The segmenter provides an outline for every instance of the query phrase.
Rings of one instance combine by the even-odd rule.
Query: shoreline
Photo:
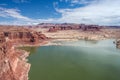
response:
[[[21,38],[21,34],[20,34],[21,32],[18,31],[16,31],[16,33],[14,33],[14,30],[12,31],[11,30],[9,32],[11,32],[11,34],[8,36],[8,38],[3,34],[3,32],[0,33],[3,34],[4,36],[3,38],[1,38],[1,43],[6,42],[7,44],[4,45],[4,46],[1,47],[1,53],[3,49],[6,49],[3,51],[4,52],[4,54],[8,54],[5,56],[9,60],[9,62],[11,62],[12,69],[16,71],[12,71],[14,73],[12,76],[15,77],[15,80],[23,80],[24,79],[24,80],[28,80],[29,77],[28,74],[30,70],[30,66],[31,64],[28,62],[28,58],[27,57],[29,57],[30,54],[29,54],[30,52],[23,49],[20,49],[18,47],[40,47],[40,46],[52,46],[52,45],[55,45],[55,46],[61,46],[61,45],[65,45],[58,42],[62,42],[63,41],[63,42],[74,42],[74,41],[86,40],[86,41],[99,41],[99,40],[107,40],[107,39],[117,39],[117,38],[115,34],[112,34],[112,32],[110,34],[109,31],[103,31],[101,30],[101,31],[95,31],[95,32],[92,32],[92,31],[79,31],[79,30],[64,30],[64,31],[58,31],[58,32],[54,32],[52,33],[52,32],[48,32],[46,29],[45,31],[41,31],[43,34],[40,33],[40,31],[37,32],[35,31],[34,33],[30,31],[28,31],[26,32],[26,30],[22,32],[24,34],[23,37]],[[19,72],[19,66],[22,72]],[[3,62],[0,64],[1,65],[6,63]],[[7,57],[9,55],[9,56],[12,56],[10,57],[10,60],[9,60],[9,57]],[[22,74],[18,77],[16,75]],[[6,73],[6,75],[10,75],[10,73],[7,74],[7,73]],[[4,72],[2,72],[2,76],[3,76]],[[7,46],[11,46],[9,48]],[[24,66],[20,66],[24,64]],[[18,29],[15,29],[15,30],[18,30]],[[10,79],[13,79],[10,77]],[[21,76],[23,79],[21,79]],[[40,28],[40,30],[42,29]],[[113,32],[115,32],[114,30]],[[11,36],[13,37],[11,38]],[[12,49],[11,51],[10,49]],[[5,60],[3,59],[3,61]],[[5,67],[7,67],[7,65]],[[16,74],[18,72],[18,74]],[[14,74],[16,74],[15,76]],[[29,30],[29,29],[26,29]],[[16,36],[13,36],[16,35]],[[7,69],[6,72],[7,72]],[[21,30],[21,29],[20,29]],[[24,30],[24,29],[23,30]],[[107,33],[108,32],[108,33]],[[12,34],[13,34],[13,35]],[[2,42],[3,41],[3,42]],[[71,44],[70,44],[71,45]],[[5,47],[4,47],[5,46]],[[7,51],[7,52],[6,52]],[[3,68],[4,69],[4,68]],[[17,77],[17,78],[16,77]],[[24,78],[23,78],[24,77]]]
[[[34,47],[47,46],[61,46],[65,44],[61,43],[62,42],[70,42],[83,41],[95,41],[108,40],[114,40],[113,43],[116,44],[116,40],[118,39],[111,38],[107,38],[105,39],[93,40],[89,39],[91,40],[79,39],[50,39],[36,44],[28,44],[30,43],[26,44],[22,44],[14,45],[15,48],[24,47]]]
[[[80,38],[82,39],[74,38],[68,38],[70,39],[65,38],[53,39],[50,38],[50,39],[40,42],[36,44],[29,44],[31,43],[25,44],[20,44],[12,45],[15,49],[16,50],[20,51],[23,55],[23,57],[25,52],[26,54],[27,52],[27,56],[23,58],[25,59],[24,60],[26,63],[27,64],[29,65],[28,72],[29,74],[31,64],[28,62],[28,58],[26,57],[29,57],[30,53],[29,55],[30,52],[25,50],[19,49],[16,48],[20,47],[34,47],[47,46],[55,46],[53,45],[57,46],[60,46],[64,44],[60,44],[59,41],[67,42],[71,42],[83,40],[90,41],[98,41],[103,40],[113,39],[117,40],[114,38],[103,38],[105,39],[102,38],[98,39],[97,37],[97,40],[95,39],[84,39]],[[27,75],[29,76],[28,73]],[[57,42],[59,43],[56,43]],[[28,76],[28,78],[29,78],[29,77]]]
[[[25,44],[20,44],[12,45],[12,46],[14,49],[14,51],[17,51],[21,53],[21,56],[17,57],[21,59],[20,60],[24,62],[27,66],[26,65],[27,71],[26,73],[29,73],[31,65],[32,64],[28,62],[28,58],[26,57],[29,57],[30,53],[29,55],[30,52],[25,50],[19,49],[17,48],[20,47],[34,47],[47,46],[53,46],[51,45],[60,46],[64,44],[52,43],[55,42],[59,41],[57,42],[61,41],[68,42],[72,42],[81,40],[85,40],[86,39],[61,39],[63,40],[59,39],[48,39],[48,40],[40,42],[36,44],[29,44],[31,43]],[[106,39],[98,39],[101,40],[107,40],[110,38]],[[99,41],[97,40],[88,40],[89,41]],[[25,75],[30,76],[28,74]],[[27,78],[29,78],[28,76]],[[19,67],[19,66],[18,65],[18,67]],[[22,67],[21,66],[21,68],[22,68]],[[87,40],[86,40],[86,41],[87,41]]]
[[[39,47],[44,45],[48,43],[50,41],[47,40],[42,42],[36,43],[31,44],[29,43],[24,44],[22,43],[23,44],[12,45],[16,48],[21,47]]]
[[[75,39],[51,39],[50,42],[49,40],[47,44],[41,45],[44,46],[51,46],[55,45],[56,46],[60,46],[64,44],[60,43],[61,42],[69,42],[82,41],[82,40],[85,41],[95,41],[108,40],[114,40],[113,42],[113,44],[115,40],[116,41],[116,39],[112,38],[100,39],[98,40],[94,39],[96,40],[92,39],[86,39],[88,40],[84,39],[77,39],[73,38]]]

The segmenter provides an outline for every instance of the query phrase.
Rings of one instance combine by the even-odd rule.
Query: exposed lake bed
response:
[[[120,62],[119,64],[120,58],[120,50],[116,48],[116,45],[112,42],[115,41],[111,39],[112,40],[89,41],[86,41],[84,40],[68,42],[63,41],[59,42],[57,41],[56,43],[62,44],[62,46],[55,45],[43,46],[37,48],[33,47],[27,47],[28,51],[31,50],[30,52],[31,52],[30,56],[28,57],[29,61],[30,64],[31,62],[31,68],[29,74],[29,80],[120,80],[119,73],[120,75]]]

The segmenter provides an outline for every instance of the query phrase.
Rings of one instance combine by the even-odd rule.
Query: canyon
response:
[[[68,41],[84,39],[85,40],[94,40],[111,39],[116,39],[116,47],[119,48],[120,48],[120,28],[116,28],[105,26],[92,25],[78,24],[66,24],[68,23],[60,24],[54,24],[42,23],[37,25],[17,26],[1,25],[0,28],[0,80],[28,80],[28,74],[31,65],[28,63],[26,58],[29,56],[29,52],[27,52],[23,50],[18,49],[17,47],[24,46],[39,46],[44,44],[49,43],[52,41],[59,41],[63,40],[64,41],[68,40]]]

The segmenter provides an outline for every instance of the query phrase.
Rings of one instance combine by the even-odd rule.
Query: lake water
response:
[[[29,80],[120,80],[120,50],[118,49],[116,49],[115,45],[113,42],[113,40],[92,41],[88,41],[80,40],[82,41],[66,42],[60,42],[60,43],[65,45],[60,46],[43,46],[38,48],[32,47],[26,47],[25,49],[29,51],[30,49],[31,53],[28,59],[29,59],[29,63],[31,63],[31,69],[29,73]]]

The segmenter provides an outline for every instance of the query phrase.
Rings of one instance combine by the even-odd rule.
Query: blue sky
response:
[[[71,23],[81,23],[90,24],[107,25],[120,25],[120,0],[0,0],[0,24],[18,24],[22,25],[35,24],[46,22],[51,23],[66,23],[64,22]]]

